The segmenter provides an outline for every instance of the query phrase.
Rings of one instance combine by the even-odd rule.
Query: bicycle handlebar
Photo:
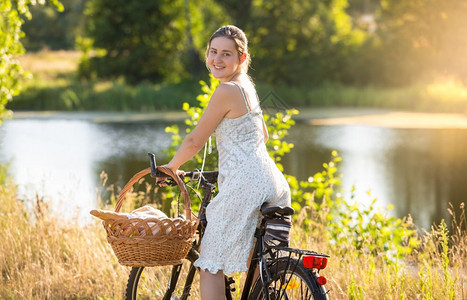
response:
[[[207,181],[213,184],[217,183],[218,171],[204,171],[202,172],[198,170],[193,170],[195,171],[186,172],[185,175],[179,177],[184,178],[189,178],[192,180],[197,180],[201,176]],[[155,156],[153,153],[148,153],[149,158],[150,162],[151,174],[150,176],[154,178],[168,177],[168,175],[158,170],[157,167]]]

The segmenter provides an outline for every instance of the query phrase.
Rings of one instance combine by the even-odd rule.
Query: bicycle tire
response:
[[[270,296],[270,300],[289,299],[291,300],[298,299],[328,300],[328,295],[325,288],[317,283],[317,275],[313,275],[310,270],[307,269],[296,259],[291,258],[289,263],[289,259],[281,259],[273,263],[269,268],[272,280],[268,288]],[[266,299],[262,282],[259,277],[254,284],[252,292],[249,298],[251,300],[261,300]],[[285,284],[283,275],[287,275],[285,279],[287,281]]]
[[[173,266],[155,267],[133,267],[130,272],[125,293],[125,299],[130,300],[153,299],[161,300],[162,299],[183,299],[182,295],[183,293],[183,286],[180,286],[185,283],[188,272],[188,264],[182,264],[183,269],[180,274],[180,278],[178,280],[179,285],[178,284],[171,295],[166,295],[167,287],[168,289]]]

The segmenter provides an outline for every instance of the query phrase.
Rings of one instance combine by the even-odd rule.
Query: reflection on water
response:
[[[96,187],[99,181],[99,175],[102,170],[112,171],[110,181],[118,174],[125,178],[143,167],[133,162],[141,159],[136,157],[149,151],[160,151],[170,143],[170,139],[164,132],[164,126],[160,125],[129,124],[125,125],[117,124],[110,125],[104,124],[95,124],[83,121],[57,120],[8,120],[0,129],[0,163],[10,163],[9,170],[18,186],[18,193],[22,199],[31,199],[37,196],[51,202],[52,209],[66,216],[72,216],[77,215],[85,219],[89,218],[89,210],[96,208]]]
[[[356,187],[355,197],[358,202],[369,204],[374,197],[378,198],[378,202],[382,207],[393,203],[395,216],[401,217],[411,214],[417,225],[427,228],[434,222],[438,222],[443,218],[450,220],[447,210],[450,201],[457,210],[461,202],[467,202],[467,131],[459,129],[394,129],[365,126],[318,126],[314,127],[297,125],[291,133],[290,139],[296,141],[293,155],[288,156],[284,159],[286,172],[304,179],[320,170],[322,163],[329,160],[329,154],[333,149],[338,150],[343,159],[339,169],[344,175],[342,182],[343,193],[348,199],[352,186]],[[367,195],[367,191],[371,191],[371,197]]]
[[[448,218],[447,209],[449,201],[456,207],[467,200],[467,155],[467,131],[450,129],[430,130],[412,130],[393,129],[365,126],[319,126],[297,125],[291,129],[289,139],[296,147],[283,160],[286,173],[305,179],[322,169],[322,163],[328,161],[332,150],[337,150],[343,159],[339,169],[344,174],[342,190],[348,198],[352,186],[356,185],[355,200],[367,204],[371,199],[366,193],[371,189],[371,197],[379,198],[379,205],[395,204],[394,213],[400,217],[411,214],[417,224],[425,228],[443,218]],[[87,121],[53,120],[8,120],[0,129],[0,163],[10,162],[10,170],[19,187],[19,194],[26,198],[33,198],[35,194],[51,201],[53,208],[66,215],[79,215],[84,219],[88,218],[88,211],[96,206],[96,190],[99,180],[99,173],[103,170],[109,174],[109,182],[122,184],[138,171],[147,167],[147,151],[161,153],[170,143],[170,135],[164,132],[165,123],[95,124]]]

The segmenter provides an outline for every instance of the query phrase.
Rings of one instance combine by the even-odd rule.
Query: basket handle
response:
[[[185,213],[187,220],[191,221],[192,217],[191,202],[189,194],[181,178],[170,169],[162,166],[158,166],[157,169],[162,172],[174,179],[180,189],[183,198],[185,203]],[[143,177],[151,172],[151,168],[147,168],[140,171],[133,176],[127,183],[123,188],[118,197],[117,204],[116,202],[115,212],[119,212],[121,208],[124,199],[128,191],[132,188],[133,184]]]

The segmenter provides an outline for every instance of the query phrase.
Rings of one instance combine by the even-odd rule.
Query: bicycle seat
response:
[[[294,210],[292,207],[286,206],[273,206],[266,202],[262,205],[260,210],[263,216],[266,217],[285,216],[289,216],[294,214]]]

